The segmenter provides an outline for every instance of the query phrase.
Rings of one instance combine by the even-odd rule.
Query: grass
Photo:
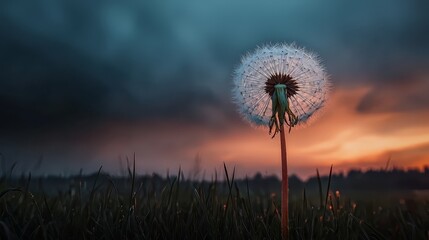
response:
[[[235,179],[235,169],[229,172],[225,166],[225,181],[198,182],[185,180],[180,169],[176,176],[168,176],[166,180],[161,182],[136,176],[135,168],[128,169],[127,185],[121,184],[98,171],[91,186],[85,189],[79,183],[76,191],[49,195],[42,192],[32,193],[29,186],[32,181],[30,174],[19,186],[11,186],[8,176],[3,176],[0,182],[0,239],[280,239],[280,201],[278,193],[262,193],[255,191],[248,185],[239,187]],[[332,192],[329,188],[330,182],[324,187],[319,177],[319,197],[310,200],[304,189],[301,196],[290,201],[290,239],[428,239],[429,223],[429,201],[420,199],[410,206],[405,203],[389,204],[385,201],[368,200],[356,202]]]

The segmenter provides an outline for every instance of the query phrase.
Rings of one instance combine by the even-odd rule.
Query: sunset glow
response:
[[[0,158],[5,169],[15,166],[15,174],[31,172],[35,175],[78,173],[82,169],[87,173],[96,171],[103,165],[103,171],[121,175],[135,153],[137,170],[142,174],[174,172],[181,168],[186,172],[197,168],[209,178],[217,171],[222,171],[223,163],[236,168],[238,176],[252,176],[257,172],[280,175],[280,156],[278,139],[272,139],[264,127],[254,129],[242,119],[232,101],[233,75],[243,55],[258,46],[269,43],[294,43],[318,54],[333,86],[333,91],[315,124],[295,128],[286,136],[289,172],[304,178],[314,175],[317,169],[324,174],[333,165],[334,172],[346,172],[351,169],[386,168],[421,168],[429,163],[429,68],[427,27],[428,15],[424,7],[410,2],[390,1],[373,8],[367,0],[348,4],[334,0],[329,2],[269,2],[262,4],[243,2],[226,3],[220,2],[204,3],[197,1],[163,3],[138,1],[90,3],[77,2],[71,8],[66,2],[34,4],[34,8],[23,9],[16,1],[2,3],[2,23],[7,31],[1,36],[0,106],[2,113],[0,120]],[[76,11],[84,6],[88,11]]]
[[[385,166],[387,159],[391,157],[391,166],[404,167],[421,167],[428,164],[429,156],[429,151],[416,152],[415,147],[429,145],[429,129],[426,125],[410,126],[399,129],[394,129],[390,132],[377,132],[376,127],[380,125],[395,125],[405,117],[400,114],[386,113],[372,115],[359,114],[354,110],[357,103],[366,91],[358,88],[358,90],[341,90],[336,92],[330,106],[320,120],[321,124],[315,124],[303,129],[293,130],[288,142],[290,154],[289,161],[291,171],[300,174],[300,169],[309,168],[309,174],[313,174],[316,167],[323,168],[333,164],[338,172],[353,168],[381,168]],[[206,156],[215,159],[221,159],[226,162],[246,166],[253,166],[254,170],[267,169],[274,170],[278,175],[279,171],[273,169],[279,168],[277,142],[268,137],[266,130],[260,129],[252,135],[252,131],[240,132],[235,135],[208,142],[201,147],[202,156]],[[414,151],[413,156],[408,159],[403,157]],[[341,101],[343,96],[348,96],[348,101]]]
[[[356,111],[356,105],[368,91],[367,87],[356,89],[338,89],[333,93],[331,102],[325,112],[318,118],[318,123],[292,130],[287,136],[289,156],[290,172],[305,178],[315,173],[316,167],[322,172],[328,171],[330,165],[334,164],[334,172],[346,171],[352,169],[384,168],[390,157],[390,167],[399,167],[403,168],[414,167],[421,168],[429,162],[429,128],[424,121],[418,121],[418,124],[407,125],[408,115],[399,113],[378,113],[364,114]],[[115,141],[110,141],[106,136],[94,141],[96,145],[100,146],[96,154],[101,159],[109,159],[109,166],[117,167],[119,153],[130,155],[134,150],[140,160],[137,165],[143,173],[147,169],[155,169],[160,172],[177,169],[181,166],[185,169],[191,169],[194,163],[195,156],[199,154],[207,177],[212,175],[216,169],[220,171],[223,162],[230,166],[236,166],[239,176],[252,175],[259,171],[265,174],[280,174],[280,168],[278,142],[270,137],[266,128],[253,129],[245,125],[232,127],[227,130],[205,129],[198,126],[189,127],[165,125],[161,124],[151,129],[144,126],[129,126],[132,130],[118,126],[116,131],[111,127],[103,128],[102,132],[109,131],[111,135],[115,137]],[[145,160],[154,158],[159,159],[157,165],[153,165],[153,161]],[[421,116],[427,118],[428,113],[422,112]],[[169,134],[174,128],[175,134]],[[403,123],[401,128],[395,127]]]

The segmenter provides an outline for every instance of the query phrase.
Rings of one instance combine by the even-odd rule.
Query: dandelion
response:
[[[267,126],[273,138],[280,132],[282,164],[282,235],[285,240],[288,236],[288,186],[286,145],[284,125],[288,126],[289,133],[293,127],[307,123],[326,103],[330,86],[327,75],[316,56],[294,45],[282,44],[275,45],[268,45],[257,49],[253,54],[249,54],[244,57],[241,64],[235,72],[233,96],[242,116],[251,123],[257,126]]]

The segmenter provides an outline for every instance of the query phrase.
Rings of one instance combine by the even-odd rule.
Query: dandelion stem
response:
[[[281,124],[280,129],[280,141],[281,145],[282,173],[282,195],[281,202],[282,200],[281,209],[281,228],[282,238],[283,240],[287,240],[289,235],[288,212],[288,177],[287,160],[286,141],[285,137],[284,124]]]

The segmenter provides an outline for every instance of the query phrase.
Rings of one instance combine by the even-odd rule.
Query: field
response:
[[[248,180],[235,180],[234,170],[227,171],[226,167],[220,181],[215,178],[211,181],[193,181],[186,179],[180,171],[174,176],[169,176],[165,179],[156,176],[148,177],[136,176],[134,169],[129,169],[129,175],[121,179],[113,178],[100,172],[89,177],[76,176],[65,191],[55,193],[44,190],[45,183],[40,179],[33,179],[28,175],[16,181],[7,176],[2,177],[0,184],[0,229],[1,239],[280,239],[279,193],[267,192],[250,185]],[[428,239],[429,229],[429,203],[427,195],[414,196],[406,198],[387,196],[381,193],[376,197],[361,192],[359,200],[354,200],[331,188],[331,176],[327,182],[318,177],[318,191],[307,192],[303,189],[291,192],[290,215],[290,239]]]

